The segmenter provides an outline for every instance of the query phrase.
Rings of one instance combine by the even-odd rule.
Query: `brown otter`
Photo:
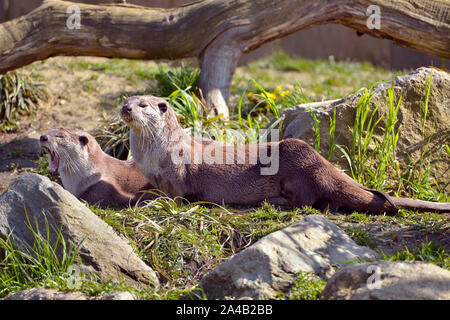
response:
[[[154,199],[155,195],[151,193],[143,193],[138,191],[155,189],[140,172],[134,160],[122,161],[114,158],[104,153],[93,136],[81,130],[64,128],[55,128],[48,131],[40,137],[41,147],[50,155],[49,168],[50,172],[58,172],[65,190],[66,189],[78,198],[86,201],[90,204],[97,204],[103,207],[110,205],[126,206],[135,204],[139,200]]]
[[[122,118],[130,127],[130,145],[132,154],[138,166],[149,181],[171,197],[180,196],[190,200],[198,200],[230,204],[257,205],[264,201],[277,205],[289,205],[294,207],[311,206],[321,209],[328,208],[335,210],[354,210],[362,212],[395,214],[400,208],[424,211],[450,212],[450,203],[438,203],[402,198],[391,197],[381,192],[365,188],[337,169],[304,141],[296,139],[288,139],[277,142],[262,143],[255,145],[227,146],[217,142],[210,142],[207,148],[195,139],[185,133],[178,123],[174,111],[164,99],[152,96],[136,96],[126,99],[120,113]],[[265,173],[270,167],[275,162],[276,172]]]

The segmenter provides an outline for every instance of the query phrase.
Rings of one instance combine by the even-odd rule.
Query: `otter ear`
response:
[[[159,102],[158,105],[159,110],[163,113],[165,113],[167,111],[168,107],[168,103],[164,101],[163,102]]]
[[[79,140],[82,146],[85,146],[89,141],[88,137],[83,135],[84,136],[81,136],[80,135]]]

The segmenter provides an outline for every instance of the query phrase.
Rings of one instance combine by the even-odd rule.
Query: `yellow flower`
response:
[[[252,98],[254,94],[253,92],[249,92],[247,96],[249,97],[247,98]]]
[[[281,91],[282,89],[282,87],[281,86],[277,86],[274,91],[275,92]]]
[[[267,93],[267,97],[271,99],[272,100],[276,100],[277,97],[276,94],[268,92]]]
[[[286,91],[281,92],[280,96],[283,98],[287,95],[291,93],[290,92],[289,90],[284,90]]]

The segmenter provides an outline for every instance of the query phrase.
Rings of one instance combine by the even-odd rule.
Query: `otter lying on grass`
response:
[[[120,115],[130,128],[130,148],[136,164],[150,183],[171,197],[183,197],[191,201],[205,201],[217,203],[248,205],[258,205],[265,201],[277,205],[286,205],[294,207],[311,206],[319,209],[346,210],[365,212],[376,214],[395,214],[399,208],[423,211],[450,212],[450,203],[439,203],[403,198],[392,197],[382,192],[365,188],[340,171],[302,140],[290,139],[253,145],[229,146],[212,141],[207,145],[185,133],[179,124],[172,108],[164,99],[148,95],[131,97],[125,100]]]

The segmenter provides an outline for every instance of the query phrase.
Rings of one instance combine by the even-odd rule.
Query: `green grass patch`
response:
[[[69,70],[75,69],[78,70],[89,70],[97,72],[126,78],[131,81],[146,80],[153,79],[158,70],[156,64],[146,62],[146,61],[113,58],[99,62],[94,62],[89,60],[77,59],[70,60],[67,64]]]
[[[36,112],[40,102],[48,99],[48,94],[43,88],[43,84],[29,77],[25,77],[20,75],[15,72],[9,72],[3,75],[0,75],[0,132],[7,132],[19,130],[19,124],[17,120],[20,116],[28,116]]]
[[[377,241],[365,230],[363,228],[357,227],[350,227],[345,230],[348,235],[359,245],[368,247],[372,249],[376,249],[377,245]]]
[[[239,210],[206,203],[180,204],[169,198],[161,197],[140,206],[120,210],[91,207],[91,210],[120,233],[130,240],[141,258],[154,268],[161,276],[166,285],[166,289],[178,289],[187,290],[209,271],[228,257],[248,246],[267,234],[285,227],[301,218],[302,210],[284,211],[267,204],[259,208]]]
[[[191,67],[191,65],[183,62],[180,67],[176,68],[171,68],[163,64],[159,66],[157,72],[155,73],[155,77],[158,82],[158,87],[160,97],[169,97],[173,92],[181,89],[190,92],[198,92],[198,84],[200,73],[200,69]]]
[[[450,254],[447,248],[444,247],[439,244],[432,242],[425,242],[411,251],[410,249],[406,247],[402,250],[392,255],[388,256],[384,254],[382,255],[384,260],[391,261],[420,261],[433,263],[445,269],[450,270]]]
[[[53,244],[50,239],[50,228],[46,220],[44,235],[39,232],[39,227],[36,222],[32,223],[28,219],[27,226],[33,237],[33,245],[22,243],[17,243],[15,239],[11,234],[5,239],[0,238],[0,251],[3,256],[0,263],[0,296],[5,296],[25,288],[34,287],[54,288],[69,287],[80,279],[73,276],[74,266],[78,256],[79,245],[75,246],[66,244],[60,229],[54,229],[57,239]],[[80,277],[84,277],[81,272]]]
[[[277,297],[290,300],[318,300],[320,294],[323,290],[325,288],[326,282],[315,274],[299,271],[297,279],[286,295],[281,294]]]

